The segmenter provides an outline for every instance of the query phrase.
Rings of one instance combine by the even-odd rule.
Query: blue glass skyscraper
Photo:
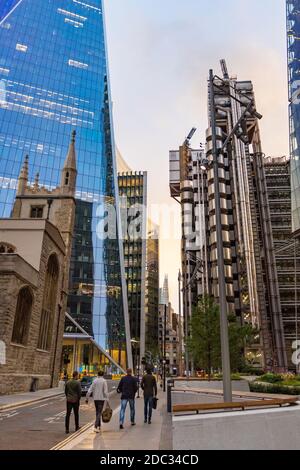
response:
[[[287,0],[287,25],[288,47],[288,67],[289,89],[289,95],[290,143],[291,167],[292,212],[292,223],[294,232],[300,230],[300,0]]]
[[[124,366],[130,361],[126,354],[130,350],[129,325],[124,274],[122,248],[122,241],[118,239],[101,239],[97,234],[99,204],[108,203],[118,207],[118,191],[112,125],[110,96],[102,0],[0,0],[0,217],[9,217],[14,199],[17,179],[25,153],[30,155],[31,182],[39,171],[41,184],[54,188],[59,182],[60,173],[67,151],[71,130],[77,130],[77,165],[78,169],[76,223],[71,261],[69,311],[74,318],[116,361]]]

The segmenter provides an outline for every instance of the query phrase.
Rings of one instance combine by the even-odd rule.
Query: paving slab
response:
[[[103,424],[101,433],[97,434],[93,432],[93,424],[79,436],[59,449],[62,450],[158,450],[168,448],[172,450],[171,428],[172,424],[171,419],[166,412],[166,394],[160,390],[157,398],[159,398],[157,410],[153,410],[152,424],[144,424],[144,416],[143,412],[144,406],[144,402],[143,398],[136,399],[136,426],[131,426],[129,416],[129,405],[126,414],[124,430],[119,430],[119,415],[120,407],[118,406],[114,411],[111,422],[107,424]]]

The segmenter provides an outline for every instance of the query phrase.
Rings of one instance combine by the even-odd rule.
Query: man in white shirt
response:
[[[101,417],[105,401],[109,399],[107,382],[104,378],[104,372],[99,370],[98,376],[93,382],[88,391],[86,397],[86,403],[88,403],[88,398],[92,395],[95,404],[96,414],[96,419],[95,423],[94,432],[99,433],[101,428]]]

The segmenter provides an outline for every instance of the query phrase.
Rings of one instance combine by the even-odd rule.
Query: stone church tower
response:
[[[0,290],[1,294],[0,311],[0,344],[4,346],[6,359],[5,364],[0,364],[0,394],[31,390],[33,382],[38,382],[39,389],[57,386],[59,376],[64,326],[64,320],[67,303],[69,272],[75,214],[75,191],[77,174],[75,144],[76,133],[73,131],[68,153],[61,174],[61,181],[59,186],[52,191],[39,184],[38,173],[33,184],[29,184],[29,157],[26,156],[19,178],[16,197],[11,219],[0,219]]]

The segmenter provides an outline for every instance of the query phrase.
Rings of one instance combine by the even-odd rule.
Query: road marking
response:
[[[79,443],[83,441],[83,440],[87,437],[83,435],[86,434],[90,428],[94,427],[94,421],[88,423],[84,426],[81,429],[65,439],[49,450],[64,450],[64,447],[65,447],[72,442],[72,446],[69,448],[65,449],[65,450],[69,450],[76,446]],[[112,419],[115,414],[119,413],[121,406],[118,406],[113,412]]]
[[[48,403],[50,404],[46,403],[48,404],[44,404],[31,408],[33,410],[48,406],[53,403]]]
[[[33,405],[36,403],[53,399],[56,399],[56,397],[62,397],[60,396],[64,393],[62,392],[52,396],[46,397],[42,397],[35,400],[31,400],[26,402],[13,405],[8,405],[0,406],[0,413],[10,410],[15,410],[21,408],[25,408]]]
[[[18,415],[20,413],[15,411],[10,412],[8,411],[8,412],[4,413],[6,412],[0,412],[0,421],[4,420],[2,419],[7,419],[12,418]]]
[[[64,411],[61,412],[56,414],[57,415],[51,416],[53,417],[44,418],[44,421],[49,422],[47,423],[52,424],[58,421],[63,417],[65,417],[66,413],[65,409]]]

